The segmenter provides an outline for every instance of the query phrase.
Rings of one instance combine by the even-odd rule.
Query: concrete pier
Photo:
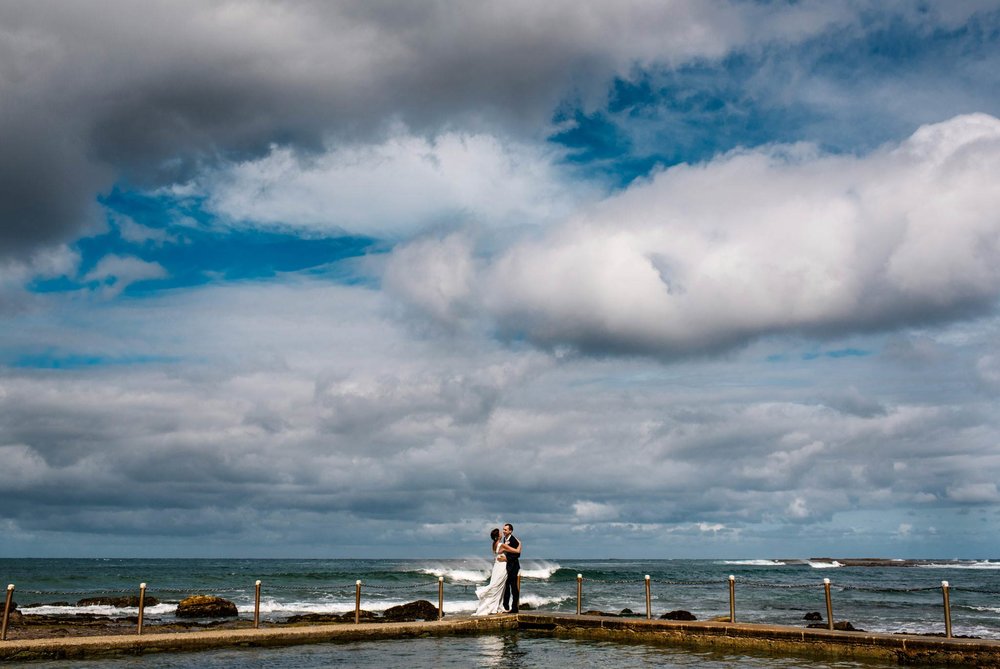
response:
[[[940,637],[841,631],[763,624],[716,622],[678,622],[604,616],[580,616],[568,614],[545,614],[519,613],[518,628],[546,633],[556,637],[625,642],[629,641],[689,648],[835,659],[880,660],[907,666],[922,665],[965,667],[1000,667],[1000,641],[975,639],[947,639]]]
[[[0,662],[52,659],[80,659],[170,651],[195,651],[232,647],[274,647],[326,642],[355,641],[493,633],[516,629],[517,620],[515,615],[481,618],[453,618],[430,622],[340,624],[300,626],[288,625],[256,629],[214,630],[126,635],[92,636],[0,641]]]
[[[908,666],[923,665],[966,667],[1000,667],[1000,641],[853,632],[759,624],[716,622],[679,622],[603,616],[523,612],[517,615],[504,615],[481,618],[452,617],[430,622],[339,624],[267,627],[260,629],[217,630],[91,637],[72,637],[0,641],[0,662],[46,659],[76,659],[170,651],[194,651],[228,647],[271,647],[313,643],[498,633],[517,629],[555,637],[658,644],[668,646],[834,659],[881,660]]]

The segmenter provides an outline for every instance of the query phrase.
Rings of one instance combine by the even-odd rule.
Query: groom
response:
[[[519,589],[518,585],[519,561],[522,545],[513,534],[512,524],[508,523],[503,526],[503,536],[501,548],[506,558],[507,577],[503,595],[503,608],[510,613],[518,614],[519,602]]]

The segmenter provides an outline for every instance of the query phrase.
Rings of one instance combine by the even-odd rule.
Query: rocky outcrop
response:
[[[329,623],[353,623],[355,620],[355,613],[352,611],[341,614],[329,613],[316,613],[296,615],[289,617],[286,622],[289,624],[306,624]],[[378,620],[377,614],[369,611],[361,610],[358,615],[359,621],[372,622]]]
[[[438,620],[438,608],[425,599],[413,602],[389,608],[384,611],[383,616],[384,620],[396,622],[423,620]]]
[[[865,630],[856,628],[848,621],[835,621],[833,627],[834,630],[845,631],[855,631],[864,632]],[[826,629],[827,625],[824,623],[812,623],[807,626],[808,628],[819,629]]]
[[[120,597],[97,597],[81,599],[77,602],[77,606],[109,606],[121,608],[135,608],[139,606],[139,595],[131,595]],[[154,597],[148,595],[144,597],[144,606],[155,606],[160,602]]]
[[[697,620],[696,616],[685,610],[674,610],[676,611],[671,611],[660,616],[660,620],[689,621],[693,621]]]
[[[818,612],[809,612],[804,615],[803,619],[807,621],[823,621],[822,615]]]
[[[217,596],[196,595],[183,599],[178,605],[174,615],[180,618],[205,618],[238,617],[237,607],[233,602]]]

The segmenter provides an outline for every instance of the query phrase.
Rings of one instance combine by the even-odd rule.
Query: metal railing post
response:
[[[444,589],[444,577],[439,575],[438,582],[438,597],[439,601],[438,614],[439,612],[438,618],[440,621],[443,617]]]
[[[254,617],[254,630],[259,628],[260,600],[261,592],[261,580],[256,580],[255,585],[255,594]]]
[[[949,585],[949,581],[942,581],[941,583],[943,598],[945,621],[946,638],[952,638],[952,634],[951,611],[950,606]]]
[[[137,634],[141,635],[143,630],[144,614],[145,596],[147,585],[146,583],[140,583],[140,589],[138,611],[137,630]]]
[[[355,619],[355,624],[358,624],[360,621],[360,613],[361,591],[362,580],[356,580],[356,596]]]
[[[647,620],[651,620],[651,590],[650,575],[645,575],[645,589],[646,611],[646,616]]]
[[[729,593],[730,617],[729,622],[734,623],[736,622],[735,605],[735,576],[730,574],[728,578]]]
[[[834,624],[832,608],[831,589],[831,583],[829,578],[824,578],[824,585],[827,616],[828,620],[827,625],[828,630],[834,630]]]
[[[6,641],[9,617],[15,585],[10,583],[7,587],[6,598],[2,621],[2,629],[0,629],[0,640]]]
[[[582,574],[577,574],[577,607],[576,611],[577,615],[580,615],[582,611],[582,582],[583,578]]]

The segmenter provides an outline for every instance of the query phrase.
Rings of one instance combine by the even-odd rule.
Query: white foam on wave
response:
[[[547,597],[529,594],[525,594],[518,599],[523,604],[528,604],[534,608],[540,608],[545,606],[556,605],[562,602],[569,600],[571,596],[561,596]],[[575,594],[572,598],[575,599]]]
[[[970,569],[993,570],[1000,569],[1000,561],[981,560],[983,561],[965,562],[961,562],[929,563],[916,565],[920,567],[935,569]]]
[[[821,569],[836,568],[843,567],[843,564],[835,560],[831,561],[807,561],[807,564],[811,567],[815,569]]]
[[[458,583],[480,583],[489,579],[492,569],[492,561],[485,559],[472,558],[450,563],[438,562],[424,565],[408,571],[416,571],[417,573],[429,575],[436,577],[444,577],[446,581]]]
[[[521,561],[521,572],[522,578],[529,578],[543,580],[547,580],[562,567],[557,563],[540,560],[538,561]]]
[[[785,563],[777,560],[767,559],[748,559],[746,560],[732,560],[722,561],[722,564],[740,566],[785,566]]]
[[[24,615],[64,615],[91,614],[111,617],[132,616],[138,615],[138,607],[117,607],[106,605],[82,606],[60,606],[45,605],[17,609]],[[144,615],[156,616],[173,613],[176,609],[176,604],[161,603],[154,606],[144,606]]]
[[[417,572],[438,577],[444,577],[446,581],[456,583],[480,584],[489,580],[492,570],[492,561],[481,559],[468,559],[456,564],[437,563],[425,565],[416,569]],[[522,560],[520,573],[522,578],[544,580],[548,579],[562,567],[558,563],[541,560]]]

